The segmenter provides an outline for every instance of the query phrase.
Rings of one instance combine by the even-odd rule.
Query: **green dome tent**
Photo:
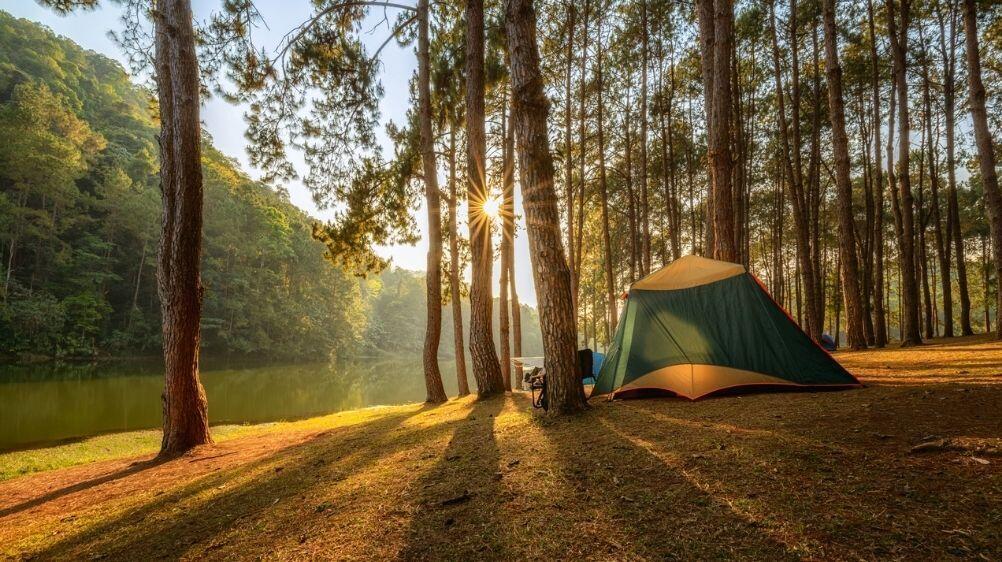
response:
[[[620,396],[649,391],[665,391],[693,400],[723,390],[738,387],[852,388],[861,386],[858,380],[803,332],[744,266],[695,256],[686,256],[636,282],[631,286],[617,330],[592,392],[592,396],[607,395]]]

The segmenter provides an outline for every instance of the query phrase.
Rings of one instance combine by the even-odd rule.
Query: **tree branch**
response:
[[[417,20],[418,16],[415,15],[410,18],[396,27],[379,47],[376,51],[371,60],[374,63],[378,58],[381,52],[395,37],[399,33],[410,24]]]
[[[282,40],[284,45],[276,56],[275,60],[281,59],[292,45],[294,44],[317,23],[319,19],[338,10],[346,8],[365,6],[380,6],[386,8],[396,8],[413,12],[416,12],[416,8],[408,5],[382,1],[350,0],[330,6],[321,11],[311,18],[285,35]],[[295,32],[291,39],[287,38]]]

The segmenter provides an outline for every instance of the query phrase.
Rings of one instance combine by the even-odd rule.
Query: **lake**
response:
[[[162,364],[156,360],[118,360],[89,364],[0,365],[0,452],[111,432],[156,428],[161,426]],[[305,364],[270,364],[203,360],[201,376],[207,393],[209,418],[212,424],[257,423],[303,418],[368,406],[423,401],[425,396],[421,357],[416,356]],[[454,362],[442,360],[440,364],[447,393],[453,397],[457,391]]]

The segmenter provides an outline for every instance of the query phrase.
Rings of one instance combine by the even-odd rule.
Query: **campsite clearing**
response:
[[[150,456],[114,459],[20,477],[0,483],[0,557],[56,559],[254,558],[427,559],[594,559],[795,558],[1002,559],[1002,344],[980,337],[937,341],[918,349],[844,353],[836,357],[868,387],[841,392],[749,394],[691,402],[675,399],[593,401],[592,411],[571,419],[548,420],[533,414],[524,395],[481,401],[458,399],[439,407],[415,405],[348,412],[235,437],[163,464],[144,463]]]

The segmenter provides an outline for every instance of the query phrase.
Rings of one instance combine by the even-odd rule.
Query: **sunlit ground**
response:
[[[869,387],[843,392],[754,394],[687,402],[670,399],[598,402],[584,416],[556,421],[537,418],[523,395],[484,401],[458,400],[439,407],[409,406],[349,412],[236,436],[173,462],[151,466],[133,459],[110,460],[11,479],[0,484],[0,557],[58,559],[242,558],[437,559],[800,559],[893,559],[1002,558],[1002,345],[978,337],[955,344],[934,343],[920,349],[838,354],[838,358]],[[926,452],[912,452],[914,445],[930,441],[942,444]]]

